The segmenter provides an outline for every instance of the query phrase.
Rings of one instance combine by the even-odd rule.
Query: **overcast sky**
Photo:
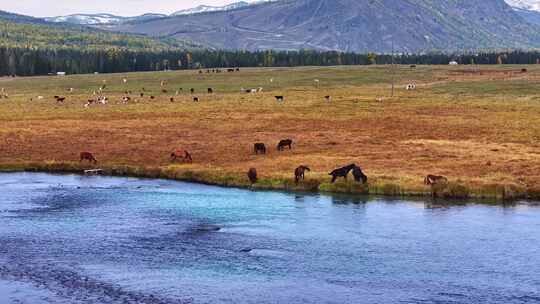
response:
[[[182,9],[194,7],[201,4],[210,5],[221,5],[236,2],[235,0],[0,0],[0,10],[39,17],[44,17],[64,15],[76,13],[110,13],[125,16],[133,16],[145,13],[171,13]]]

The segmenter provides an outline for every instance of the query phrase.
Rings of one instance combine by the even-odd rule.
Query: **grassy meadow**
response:
[[[38,170],[56,172],[79,172],[84,169],[103,168],[107,174],[170,178],[230,186],[250,186],[245,172],[252,167],[258,170],[260,181],[253,187],[261,189],[299,190],[396,195],[430,195],[432,189],[422,183],[426,174],[444,175],[451,181],[436,192],[446,197],[540,198],[540,66],[398,66],[393,73],[389,66],[243,69],[234,73],[202,73],[191,71],[12,78],[0,78],[0,88],[5,88],[10,98],[0,99],[0,169],[5,170]],[[369,176],[368,186],[342,181],[330,185],[329,171],[354,162]],[[194,160],[193,164],[169,163],[169,153],[177,147],[190,151]],[[106,84],[104,95],[110,99],[108,105],[83,106],[101,84]],[[293,172],[298,165],[308,165],[312,170],[303,182],[295,186]],[[91,151],[100,162],[96,165],[78,162],[80,151]],[[295,143],[292,151],[276,152],[277,141],[291,137]],[[253,155],[254,142],[265,142],[270,151],[267,155]],[[262,87],[264,92],[253,94],[242,93],[240,89]],[[125,91],[131,91],[131,101],[126,104],[121,102]],[[194,88],[200,103],[193,103],[189,88]],[[407,92],[405,85],[412,82],[417,84],[417,90]],[[65,103],[56,103],[54,95],[66,96]],[[396,83],[394,97],[389,96],[393,77]],[[274,95],[285,95],[285,103],[276,102]],[[166,94],[161,92],[160,82],[165,81]],[[333,96],[330,102],[325,101],[325,95]],[[144,86],[145,97],[138,97]],[[215,94],[205,93],[210,86]]]

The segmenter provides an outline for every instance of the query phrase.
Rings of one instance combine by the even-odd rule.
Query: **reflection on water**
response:
[[[256,192],[166,181],[99,177],[57,176],[42,174],[2,174],[0,178],[0,303],[239,303],[540,303],[540,208],[528,202],[502,206],[470,204],[454,205],[441,201],[418,202],[380,199],[368,200],[362,197]]]

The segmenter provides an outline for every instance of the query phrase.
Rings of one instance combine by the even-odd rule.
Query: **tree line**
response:
[[[540,51],[516,51],[449,54],[439,53],[417,54],[398,54],[393,56],[389,54],[364,54],[335,52],[321,52],[309,50],[291,51],[258,51],[252,52],[242,51],[162,49],[157,50],[118,48],[55,48],[24,46],[8,46],[0,44],[0,75],[19,75],[23,76],[38,75],[46,75],[51,73],[64,72],[69,74],[106,73],[192,69],[198,69],[232,67],[280,67],[389,64],[393,63],[411,65],[416,64],[446,65],[453,60],[460,64],[540,64]]]

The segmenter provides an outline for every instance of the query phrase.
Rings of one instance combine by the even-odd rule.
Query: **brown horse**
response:
[[[311,171],[309,167],[305,166],[302,165],[295,169],[295,181],[297,185],[300,179],[304,180],[305,178],[305,173],[306,171],[310,172]]]
[[[424,180],[424,184],[427,185],[445,184],[448,183],[448,179],[446,177],[442,176],[431,175],[427,175]]]
[[[170,156],[170,160],[171,162],[175,162],[178,159],[182,159],[183,162],[188,163],[192,163],[192,159],[191,155],[187,150],[178,149],[174,151],[173,151]]]
[[[278,143],[277,148],[278,151],[283,151],[287,146],[291,151],[293,142],[291,139],[284,139],[286,140],[282,140]]]
[[[88,152],[81,152],[80,155],[80,162],[82,162],[84,160],[88,160],[90,162],[94,162],[95,165],[97,162],[96,158],[94,157],[92,153]]]
[[[264,143],[255,143],[254,146],[254,150],[255,154],[260,154],[258,153],[265,154],[266,154],[266,147]]]
[[[248,178],[251,183],[251,184],[255,184],[257,181],[258,180],[257,175],[257,170],[254,168],[250,168],[247,174]]]

